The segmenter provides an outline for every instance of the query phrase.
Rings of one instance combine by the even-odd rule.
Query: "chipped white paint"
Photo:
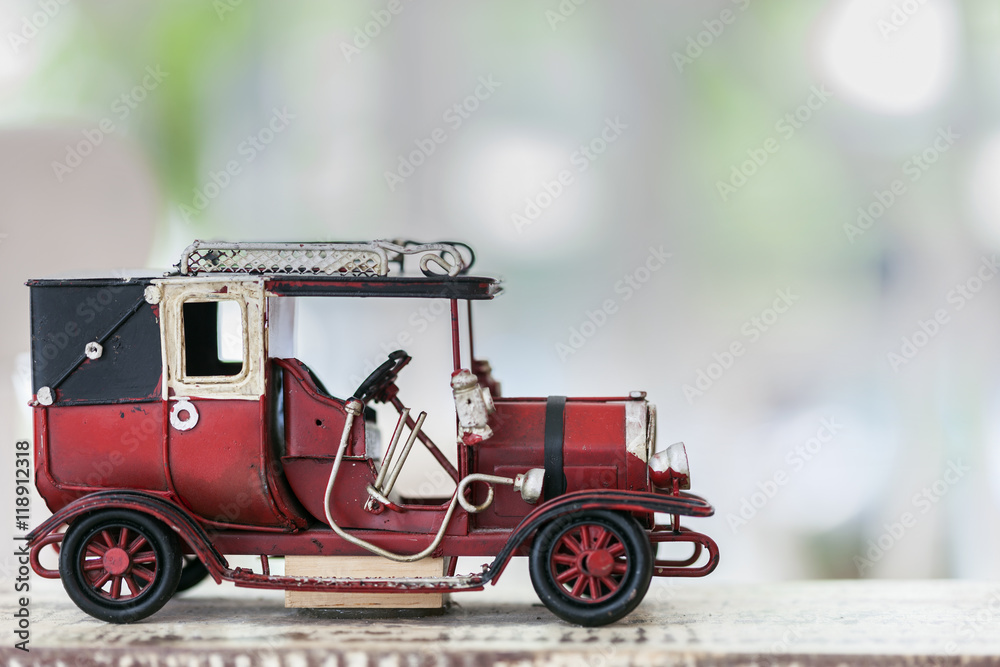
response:
[[[461,436],[467,444],[477,444],[492,437],[494,433],[488,424],[488,416],[493,410],[493,403],[488,388],[481,388],[475,375],[466,369],[461,369],[455,373],[451,379],[451,383]]]
[[[52,405],[54,401],[54,395],[52,390],[49,386],[44,386],[39,388],[36,394],[36,399],[39,404],[45,406]]]
[[[193,429],[197,424],[199,420],[199,414],[194,404],[185,398],[181,398],[173,403],[169,415],[170,424],[175,429],[181,431],[187,431]],[[186,414],[185,418],[181,419],[182,412]]]
[[[543,492],[544,488],[544,476],[545,472],[543,468],[533,468],[514,477],[514,488],[521,496],[524,501],[529,504],[536,504]]]
[[[625,402],[625,440],[627,452],[638,458],[644,462],[648,461],[651,450],[651,443],[648,437],[648,403],[644,400],[630,400]]]
[[[264,340],[264,321],[265,305],[263,278],[234,276],[224,278],[166,278],[153,282],[161,290],[160,324],[165,370],[164,396],[237,399],[257,400],[264,392],[264,370],[266,355]],[[238,303],[241,311],[242,327],[243,367],[236,376],[187,376],[185,365],[183,319],[183,304],[187,302],[227,301]]]
[[[436,275],[428,264],[433,263],[449,276],[458,275],[468,268],[460,251],[454,243],[443,242],[424,244],[409,242],[397,243],[385,240],[376,240],[365,243],[315,242],[307,243],[277,243],[196,241],[185,249],[177,266],[181,275],[192,275],[202,273],[264,273],[276,275],[322,275],[338,277],[383,276],[389,274],[389,263],[407,255],[419,255],[419,265],[424,275]]]
[[[144,298],[147,303],[151,305],[155,305],[159,303],[161,298],[161,292],[159,286],[150,284],[144,289]]]
[[[664,473],[671,471],[680,478],[679,489],[687,490],[691,488],[689,464],[685,446],[682,441],[671,445],[665,450],[658,453],[651,457],[649,464],[650,469],[655,472]]]

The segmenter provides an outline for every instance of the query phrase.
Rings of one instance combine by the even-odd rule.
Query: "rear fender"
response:
[[[56,578],[58,573],[41,566],[38,557],[42,547],[61,541],[63,535],[57,531],[61,526],[69,524],[81,515],[106,509],[126,509],[143,513],[156,518],[175,531],[205,565],[209,573],[218,584],[222,581],[224,573],[228,571],[228,563],[212,544],[209,535],[202,526],[180,507],[161,498],[147,493],[127,491],[100,491],[82,497],[64,507],[33,530],[26,537],[31,553],[31,564],[36,573],[47,578]]]
[[[579,491],[562,495],[538,507],[524,518],[514,530],[503,548],[491,564],[485,569],[483,583],[490,582],[495,584],[517,549],[527,542],[544,525],[559,518],[584,511],[601,509],[625,513],[640,512],[656,512],[697,517],[708,517],[714,515],[714,509],[707,501],[693,494],[681,492],[677,495],[668,495],[657,493],[602,489]]]

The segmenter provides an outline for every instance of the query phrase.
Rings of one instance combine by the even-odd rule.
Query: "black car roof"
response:
[[[150,275],[122,277],[114,276],[57,277],[27,280],[26,284],[32,287],[117,286],[127,284],[151,284],[155,279],[167,277],[176,280],[244,280],[254,277],[264,278],[267,293],[278,296],[392,297],[401,298],[440,298],[470,300],[489,300],[502,292],[502,286],[497,278],[461,275],[452,277],[398,276],[371,277],[308,276],[232,273],[205,273],[188,277],[161,273]]]

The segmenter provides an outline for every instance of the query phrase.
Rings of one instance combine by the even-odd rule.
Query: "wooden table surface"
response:
[[[190,595],[177,598],[145,622],[127,626],[107,625],[82,614],[51,581],[35,589],[31,603],[31,651],[27,654],[13,649],[9,638],[0,649],[0,661],[13,667],[113,665],[117,667],[241,666],[300,667],[459,665],[564,665],[591,667],[618,665],[793,665],[1000,664],[1000,582],[914,581],[828,581],[763,584],[729,584],[701,581],[675,583],[656,581],[639,609],[618,624],[588,630],[557,620],[528,593],[520,589],[517,600],[486,593],[457,595],[453,606],[445,612],[350,612],[284,609],[281,593],[238,590],[230,585],[203,584]],[[0,598],[3,616],[11,626],[12,597]]]

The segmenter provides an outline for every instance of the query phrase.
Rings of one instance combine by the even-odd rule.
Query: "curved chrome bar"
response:
[[[347,402],[346,409],[348,415],[326,488],[324,499],[324,509],[327,522],[337,535],[354,545],[359,546],[375,554],[397,562],[413,562],[429,556],[439,545],[452,518],[456,505],[460,503],[462,507],[471,513],[475,513],[485,509],[492,503],[494,493],[491,485],[486,501],[480,505],[473,505],[464,499],[464,491],[471,482],[501,483],[513,485],[514,479],[476,473],[468,475],[460,481],[452,497],[441,524],[435,536],[429,545],[421,551],[412,555],[397,554],[349,534],[337,525],[330,512],[330,501],[335,480],[344,456],[355,416],[361,414],[362,406],[360,401],[352,399]]]
[[[456,491],[456,496],[460,505],[469,513],[474,514],[483,511],[491,505],[494,497],[494,490],[492,484],[499,484],[514,485],[514,479],[484,474],[475,473],[467,476],[461,480]],[[467,486],[474,482],[484,482],[488,484],[488,491],[486,500],[479,505],[474,505],[464,498],[464,492]]]

